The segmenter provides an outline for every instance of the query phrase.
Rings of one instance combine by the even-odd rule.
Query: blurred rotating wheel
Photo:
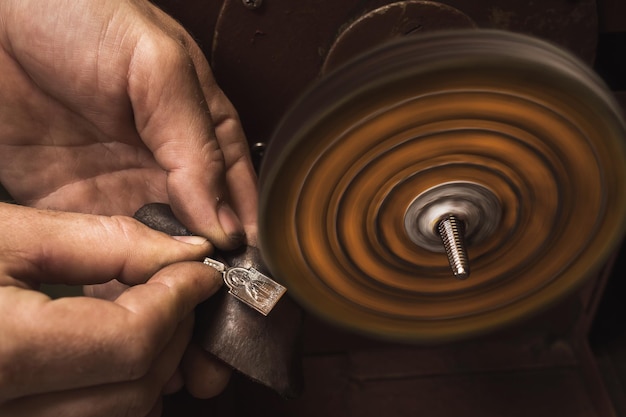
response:
[[[462,338],[492,330],[539,311],[575,289],[598,270],[624,237],[626,205],[626,132],[619,109],[598,77],[577,59],[553,45],[523,35],[489,30],[462,30],[411,37],[380,47],[355,59],[318,81],[283,119],[267,149],[261,172],[260,219],[260,247],[272,273],[306,309],[332,322],[359,332],[394,340],[436,342]],[[491,211],[479,211],[473,222],[480,239],[468,235],[467,249],[472,276],[465,280],[453,279],[444,250],[420,241],[419,222],[412,220],[434,201],[467,202],[484,194]]]

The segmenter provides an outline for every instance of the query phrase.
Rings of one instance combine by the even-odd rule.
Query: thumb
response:
[[[144,282],[164,266],[181,261],[198,260],[211,251],[211,245],[206,239],[199,237],[171,237],[163,233],[155,231],[129,217],[119,216],[112,217],[42,210],[0,203],[0,230],[4,231],[0,244],[0,267],[7,275],[33,283],[62,283],[70,285],[78,285],[102,283],[115,279],[130,285]]]

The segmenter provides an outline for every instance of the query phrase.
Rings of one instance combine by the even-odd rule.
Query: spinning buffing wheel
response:
[[[267,148],[261,174],[260,225],[261,251],[273,275],[309,310],[337,324],[365,333],[390,339],[429,342],[458,339],[496,328],[538,311],[572,291],[603,264],[623,237],[626,224],[626,130],[616,105],[598,78],[574,57],[552,45],[518,34],[486,30],[461,30],[411,37],[382,46],[355,59],[322,78],[286,115]]]

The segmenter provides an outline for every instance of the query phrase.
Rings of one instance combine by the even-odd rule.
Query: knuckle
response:
[[[158,40],[154,46],[150,50],[151,55],[150,57],[152,62],[157,64],[164,70],[179,72],[186,68],[193,70],[193,61],[187,49],[179,39],[167,36]]]
[[[173,66],[175,69],[179,70],[187,68],[193,71],[193,61],[187,50],[179,43],[173,40],[167,43],[168,47],[166,47],[167,56],[172,60]]]
[[[145,314],[132,313],[124,321],[124,325],[126,337],[123,343],[119,343],[123,350],[122,356],[126,375],[129,380],[137,380],[149,374],[156,359],[163,342],[162,328],[158,324],[158,319],[154,320],[146,319]]]
[[[209,171],[214,170],[212,171],[222,173],[226,166],[224,151],[220,147],[217,141],[208,141],[204,146],[204,154],[205,158],[203,166],[207,167]]]
[[[148,374],[150,370],[155,357],[155,343],[150,336],[141,330],[134,332],[132,338],[122,345],[123,352],[125,373],[128,380],[137,380]]]
[[[224,152],[228,159],[229,165],[233,165],[234,163],[239,162],[244,159],[250,159],[250,153],[249,148],[247,142],[240,140],[228,143],[225,147]]]
[[[105,227],[109,233],[111,233],[115,239],[122,239],[132,244],[136,239],[137,236],[142,230],[140,223],[131,217],[121,216],[116,215],[105,219],[106,223]]]
[[[141,38],[139,46],[136,48],[136,52],[141,53],[146,61],[154,63],[162,64],[170,60],[178,63],[183,62],[187,62],[191,59],[180,37],[174,37],[170,36],[165,33],[159,33],[151,32]]]
[[[151,33],[143,36],[138,40],[134,48],[128,70],[129,90],[139,96],[155,97],[155,85],[159,91],[162,87],[163,80],[180,79],[182,75],[194,76],[195,70],[192,57],[181,42],[164,33]],[[155,72],[153,68],[160,68]]]
[[[146,416],[152,409],[156,401],[156,396],[153,392],[142,385],[137,388],[131,393],[131,397],[124,406],[123,416],[127,417]]]

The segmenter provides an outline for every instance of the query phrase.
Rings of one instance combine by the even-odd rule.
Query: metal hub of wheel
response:
[[[535,312],[572,291],[603,264],[624,235],[626,206],[626,131],[618,109],[598,78],[576,59],[556,47],[522,35],[496,31],[471,30],[434,33],[392,43],[362,55],[323,78],[287,114],[267,148],[261,174],[260,227],[261,249],[271,271],[306,308],[333,322],[364,333],[398,340],[439,341],[460,338],[494,329]]]

